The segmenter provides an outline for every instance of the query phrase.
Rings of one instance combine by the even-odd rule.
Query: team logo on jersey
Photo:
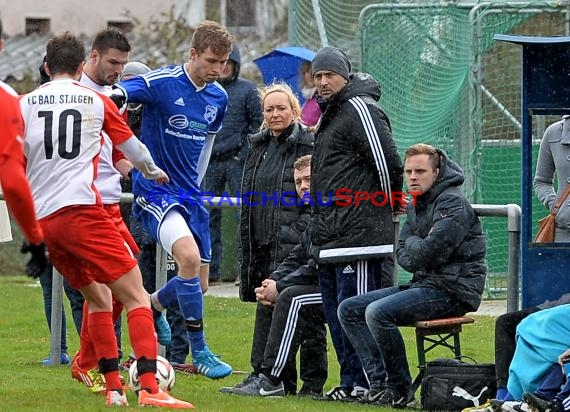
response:
[[[215,119],[217,115],[217,111],[218,111],[217,107],[209,105],[207,105],[205,109],[204,118],[208,123],[212,123]]]
[[[182,114],[176,114],[178,115],[171,116],[168,121],[170,126],[177,129],[185,129],[189,126],[189,122],[186,116]]]

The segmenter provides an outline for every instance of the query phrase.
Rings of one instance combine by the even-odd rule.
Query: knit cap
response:
[[[132,76],[137,75],[144,74],[152,70],[146,65],[140,62],[136,61],[132,61],[127,63],[124,67],[120,76],[120,79],[128,75]]]
[[[326,46],[319,50],[312,62],[312,72],[313,76],[319,71],[323,70],[335,72],[348,80],[351,69],[351,64],[346,54],[341,50],[332,46]]]

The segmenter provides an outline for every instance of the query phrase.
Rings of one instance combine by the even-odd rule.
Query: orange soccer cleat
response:
[[[167,393],[159,389],[158,393],[152,394],[143,389],[139,391],[138,398],[138,402],[139,406],[149,406],[162,407],[174,409],[194,409],[194,407],[191,403],[176,399]]]

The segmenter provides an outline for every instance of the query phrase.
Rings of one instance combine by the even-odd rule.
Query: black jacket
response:
[[[436,287],[446,291],[465,306],[466,311],[474,311],[478,309],[484,289],[486,274],[485,256],[486,252],[486,242],[479,219],[469,202],[459,188],[465,181],[462,169],[439,150],[441,157],[440,172],[431,189],[417,198],[415,207],[411,201],[408,207],[406,221],[401,230],[396,254],[399,265],[407,271],[413,274],[411,285]]]
[[[312,159],[311,197],[315,201],[311,234],[313,245],[311,253],[318,263],[324,261],[318,257],[323,252],[335,255],[338,262],[378,257],[376,247],[394,245],[394,232],[390,202],[378,207],[368,200],[355,205],[352,196],[340,199],[338,189],[344,189],[343,194],[353,194],[357,191],[364,191],[370,194],[384,192],[389,200],[392,192],[402,190],[403,165],[392,136],[388,116],[376,104],[381,94],[379,83],[366,73],[354,73],[344,88],[321,105],[323,113],[321,122],[315,134],[315,147]],[[354,248],[352,256],[346,257],[336,248]],[[353,201],[349,206],[340,206],[337,202]],[[383,198],[379,195],[377,204]]]
[[[299,244],[293,248],[289,255],[281,263],[273,273],[268,277],[276,282],[276,289],[280,292],[288,287],[296,285],[318,285],[318,271],[313,259],[309,255],[310,242],[309,231],[309,227],[301,235]]]
[[[211,161],[224,161],[234,157],[238,157],[243,161],[247,155],[248,147],[247,136],[258,131],[263,119],[261,104],[260,99],[256,85],[252,82],[239,77],[241,62],[239,50],[235,45],[229,57],[235,64],[235,68],[233,76],[226,80],[220,82],[228,94],[228,105],[221,130],[217,133],[212,150]]]
[[[267,129],[260,132],[250,137],[251,148],[245,161],[242,183],[242,201],[240,227],[240,298],[244,301],[256,302],[254,290],[279,264],[299,242],[300,235],[304,232],[310,219],[310,206],[299,206],[293,177],[294,171],[293,165],[298,158],[304,155],[312,153],[313,149],[314,138],[312,133],[298,124],[294,124],[281,138],[285,140],[280,142],[282,156],[269,166],[275,171],[275,181],[271,182],[271,190],[275,191],[280,198],[282,193],[288,193],[288,200],[286,204],[280,201],[276,204],[250,206],[255,200],[248,192],[253,191],[259,178],[257,173],[266,155],[272,137]],[[259,273],[252,258],[257,252],[256,233],[262,233],[270,240],[266,246],[270,246],[270,266],[265,273]],[[254,215],[265,214],[268,219],[255,219]],[[294,201],[295,205],[288,205],[290,201]]]

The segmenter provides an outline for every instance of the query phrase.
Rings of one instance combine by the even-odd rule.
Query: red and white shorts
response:
[[[40,220],[49,254],[50,260],[54,266],[68,281],[73,288],[80,289],[95,281],[105,284],[114,282],[136,266],[137,262],[127,242],[121,235],[107,211],[99,205],[77,205],[63,208],[45,218]]]

